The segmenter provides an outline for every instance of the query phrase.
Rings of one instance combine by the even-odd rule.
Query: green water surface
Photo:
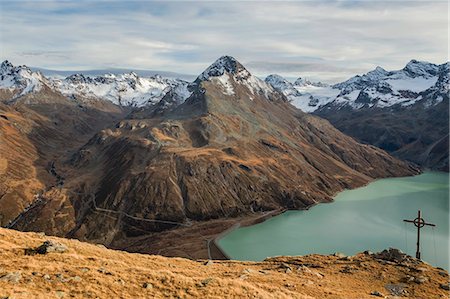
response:
[[[420,208],[424,219],[437,225],[435,228],[425,226],[421,231],[421,245],[422,259],[434,265],[449,269],[449,173],[428,172],[412,177],[382,179],[375,181],[364,187],[339,193],[333,203],[318,205],[306,211],[289,211],[257,225],[236,229],[218,241],[218,245],[233,259],[258,261],[270,256],[285,255],[303,255],[313,253],[327,254],[340,252],[351,255],[365,250],[380,251],[389,247],[395,247],[415,257],[416,235],[417,231],[413,224],[404,223],[402,219],[415,219]]]

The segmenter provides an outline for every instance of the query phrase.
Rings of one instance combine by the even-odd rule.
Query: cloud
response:
[[[15,63],[57,69],[79,69],[116,67],[159,70],[198,74],[218,57],[225,54],[234,56],[251,70],[262,76],[275,72],[290,77],[306,76],[327,81],[341,81],[354,74],[368,71],[378,65],[388,69],[399,69],[412,58],[439,63],[446,62],[448,37],[447,19],[448,1],[287,1],[199,1],[195,2],[181,1],[123,1],[1,1],[0,6],[0,58],[8,59]]]

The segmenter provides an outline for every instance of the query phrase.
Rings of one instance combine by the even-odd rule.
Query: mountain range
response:
[[[380,67],[363,75],[358,75],[336,85],[327,85],[320,83],[313,83],[300,79],[293,84],[278,75],[267,76],[266,81],[286,96],[295,106],[304,111],[315,114],[327,119],[340,130],[362,142],[374,145],[387,151],[398,157],[415,163],[424,167],[448,172],[449,166],[448,157],[449,113],[449,80],[450,66],[449,62],[440,65],[412,60],[403,69],[395,71],[387,71]]]
[[[0,150],[3,154],[0,160],[0,225],[21,230],[43,231],[49,234],[72,237],[104,244],[110,247],[142,252],[191,257],[206,257],[209,251],[211,238],[238,221],[253,219],[270,212],[286,209],[306,209],[318,203],[331,201],[334,194],[345,189],[361,186],[376,178],[417,174],[420,170],[413,164],[397,159],[373,145],[360,143],[340,131],[316,114],[331,101],[311,114],[296,108],[297,99],[305,96],[301,88],[337,90],[341,87],[299,80],[293,85],[276,75],[262,80],[253,75],[233,57],[222,56],[191,82],[154,76],[143,78],[133,73],[91,77],[78,74],[62,79],[49,78],[24,66],[16,67],[6,61],[1,64],[0,87]],[[340,105],[335,111],[348,111],[366,109],[387,109],[368,103],[366,108]],[[425,112],[447,101],[449,97],[428,102],[422,108]],[[354,79],[341,89],[351,94],[359,86]],[[392,106],[411,107],[428,100],[424,97],[413,104]]]

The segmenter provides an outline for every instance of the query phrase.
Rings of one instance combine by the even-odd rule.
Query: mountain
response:
[[[387,71],[380,67],[363,75],[358,75],[343,82],[331,86],[320,83],[313,83],[300,78],[294,84],[287,82],[291,85],[281,85],[277,87],[283,91],[287,89],[292,96],[289,99],[299,108],[307,112],[313,112],[317,110],[322,109],[327,105],[336,109],[349,107],[353,109],[370,108],[384,108],[399,105],[406,107],[414,104],[417,102],[429,97],[429,93],[435,90],[439,90],[443,94],[435,96],[437,102],[442,101],[448,92],[448,85],[444,84],[448,81],[449,63],[438,65],[426,62],[422,62],[415,60],[411,60],[403,69],[396,71]],[[276,88],[278,82],[285,81],[282,77],[278,76],[278,81],[272,79],[274,75],[270,75],[266,80]],[[293,87],[298,93],[292,91]]]
[[[0,225],[6,225],[15,218],[35,201],[39,199],[39,195],[52,188],[55,184],[50,165],[61,159],[66,159],[71,152],[84,144],[97,132],[105,126],[111,126],[119,119],[123,118],[128,112],[128,108],[119,107],[108,101],[87,99],[80,97],[76,99],[67,97],[53,88],[52,81],[38,72],[34,72],[24,65],[16,67],[7,61],[0,65],[0,210]]]
[[[116,105],[126,107],[141,107],[154,105],[158,103],[166,94],[170,93],[173,100],[179,103],[183,102],[190,94],[188,87],[188,82],[178,79],[174,79],[164,78],[158,75],[147,78],[140,77],[133,72],[115,75],[110,73],[93,77],[86,76],[82,74],[74,74],[62,79],[60,78],[47,78],[39,72],[34,72],[26,66],[14,66],[8,61],[4,61],[0,67],[0,100],[7,101],[13,101],[18,98],[27,94],[40,91],[44,87],[53,91],[61,94],[76,102],[76,98],[85,100],[93,99],[109,101]]]
[[[50,171],[55,177],[56,188],[51,188],[42,193],[30,208],[10,222],[10,227],[22,230],[35,230],[57,235],[73,237],[133,251],[156,253],[163,251],[165,255],[190,256],[206,256],[209,242],[205,242],[238,221],[261,216],[268,212],[286,209],[306,209],[318,203],[331,201],[334,194],[345,189],[361,186],[376,178],[417,174],[417,168],[392,157],[385,152],[369,145],[362,145],[334,128],[329,122],[298,110],[288,102],[287,98],[265,82],[252,75],[245,67],[232,57],[223,56],[207,68],[190,86],[191,96],[181,103],[166,106],[167,96],[159,103],[158,113],[140,114],[137,119],[132,112],[112,126],[99,130],[86,143],[51,165]]]
[[[75,74],[63,79],[53,79],[52,86],[61,93],[67,96],[82,96],[88,98],[95,98],[104,99],[112,102],[117,105],[126,106],[141,107],[158,103],[169,91],[173,91],[177,102],[183,102],[190,94],[188,87],[188,82],[176,79],[170,79],[159,76],[155,76],[148,78],[141,78],[136,73],[132,72],[121,75],[108,74],[91,78],[80,74]]]
[[[20,97],[29,93],[34,92],[41,90],[43,86],[49,84],[48,80],[40,73],[31,71],[28,67],[24,66],[14,66],[8,61],[6,60],[1,63],[0,68],[0,100]]]
[[[271,74],[265,78],[265,82],[269,84],[275,89],[280,92],[289,99],[291,100],[293,99],[301,96],[301,94],[295,87],[296,84],[293,84],[284,78],[276,74]]]
[[[85,76],[92,77],[102,76],[105,74],[109,74],[118,75],[135,72],[138,76],[146,78],[150,77],[159,76],[166,78],[173,79],[180,79],[191,82],[197,77],[195,75],[173,72],[167,71],[149,70],[122,68],[91,69],[81,70],[58,70],[35,67],[30,67],[31,71],[40,72],[45,76],[51,78],[65,78],[71,75],[76,74],[81,74]]]
[[[329,102],[331,98],[335,97],[339,94],[339,90],[321,82],[311,82],[302,78],[298,78],[293,84],[279,75],[273,74],[266,77],[265,81],[278,91],[284,94],[293,105],[305,112],[313,112],[319,107]]]
[[[448,171],[448,134],[449,81],[450,63],[438,65],[412,60],[403,69],[396,71],[387,71],[380,67],[363,75],[359,75],[332,86],[319,86],[311,84],[295,83],[289,87],[280,89],[288,96],[292,104],[306,112],[313,113],[327,119],[340,130],[364,143],[368,143],[381,148],[399,157],[416,163],[426,168]],[[291,92],[292,86],[299,94]]]

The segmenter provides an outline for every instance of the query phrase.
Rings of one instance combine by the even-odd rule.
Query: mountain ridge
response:
[[[398,157],[412,162],[429,169],[445,171],[449,171],[449,159],[448,140],[450,62],[439,65],[412,60],[403,69],[396,71],[387,71],[379,67],[363,75],[357,75],[343,82],[330,86],[321,86],[310,84],[279,84],[285,80],[279,76],[277,81],[270,79],[272,84],[287,96],[293,105],[305,111],[327,119],[341,131],[355,138],[361,142],[374,145],[385,150]]]

